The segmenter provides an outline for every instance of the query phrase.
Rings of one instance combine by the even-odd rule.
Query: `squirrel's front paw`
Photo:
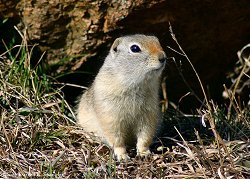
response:
[[[142,157],[146,157],[151,154],[150,150],[146,150],[148,151],[138,152],[137,151],[137,155]]]
[[[119,154],[121,155],[116,154],[116,157],[119,162],[124,161],[126,162],[130,160],[130,156],[129,158],[128,154]]]
[[[125,147],[117,147],[115,148],[114,149],[114,153],[118,161],[126,161],[130,160],[130,158],[127,153]]]
[[[146,157],[152,153],[150,152],[149,148],[145,147],[141,148],[138,148],[137,151],[137,156]]]

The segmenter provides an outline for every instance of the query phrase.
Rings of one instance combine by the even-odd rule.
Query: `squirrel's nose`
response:
[[[159,59],[160,63],[164,63],[166,61],[166,57],[162,58]]]
[[[164,63],[165,62],[167,58],[165,54],[166,53],[160,53],[158,57],[160,62],[160,63]]]

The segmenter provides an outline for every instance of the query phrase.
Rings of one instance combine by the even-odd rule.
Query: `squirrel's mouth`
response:
[[[166,61],[165,61],[161,63],[157,63],[154,67],[154,65],[152,65],[152,71],[160,71],[164,69],[165,67]]]

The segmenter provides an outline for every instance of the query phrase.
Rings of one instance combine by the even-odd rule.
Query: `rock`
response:
[[[13,17],[12,13],[18,11],[20,15],[16,15],[15,18],[20,18],[23,28],[26,28],[31,43],[38,44],[41,50],[47,52],[46,58],[50,64],[61,64],[57,69],[59,71],[66,70],[68,66],[72,70],[78,69],[89,57],[94,56],[97,52],[97,48],[111,38],[107,33],[112,30],[117,29],[116,23],[127,16],[133,9],[150,7],[158,1],[140,0],[134,1],[115,1],[111,2],[108,0],[99,0],[95,1],[87,0],[83,1],[73,0],[63,1],[65,0],[50,0],[52,1],[45,0],[41,1],[25,0],[21,0],[16,6],[15,1],[10,1],[0,6],[0,12],[4,13],[9,12],[8,17]]]

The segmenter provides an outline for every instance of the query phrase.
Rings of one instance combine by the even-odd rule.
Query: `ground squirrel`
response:
[[[96,135],[102,137],[110,146],[114,148],[114,152],[118,160],[125,160],[129,158],[125,147],[136,144],[138,155],[143,156],[150,153],[149,148],[155,134],[158,125],[160,121],[160,111],[159,106],[158,91],[161,73],[165,65],[166,55],[156,37],[137,34],[121,37],[116,39],[113,44],[108,55],[105,60],[104,63],[91,86],[81,97],[76,111],[77,115],[78,124],[84,128],[88,132],[92,132]]]

